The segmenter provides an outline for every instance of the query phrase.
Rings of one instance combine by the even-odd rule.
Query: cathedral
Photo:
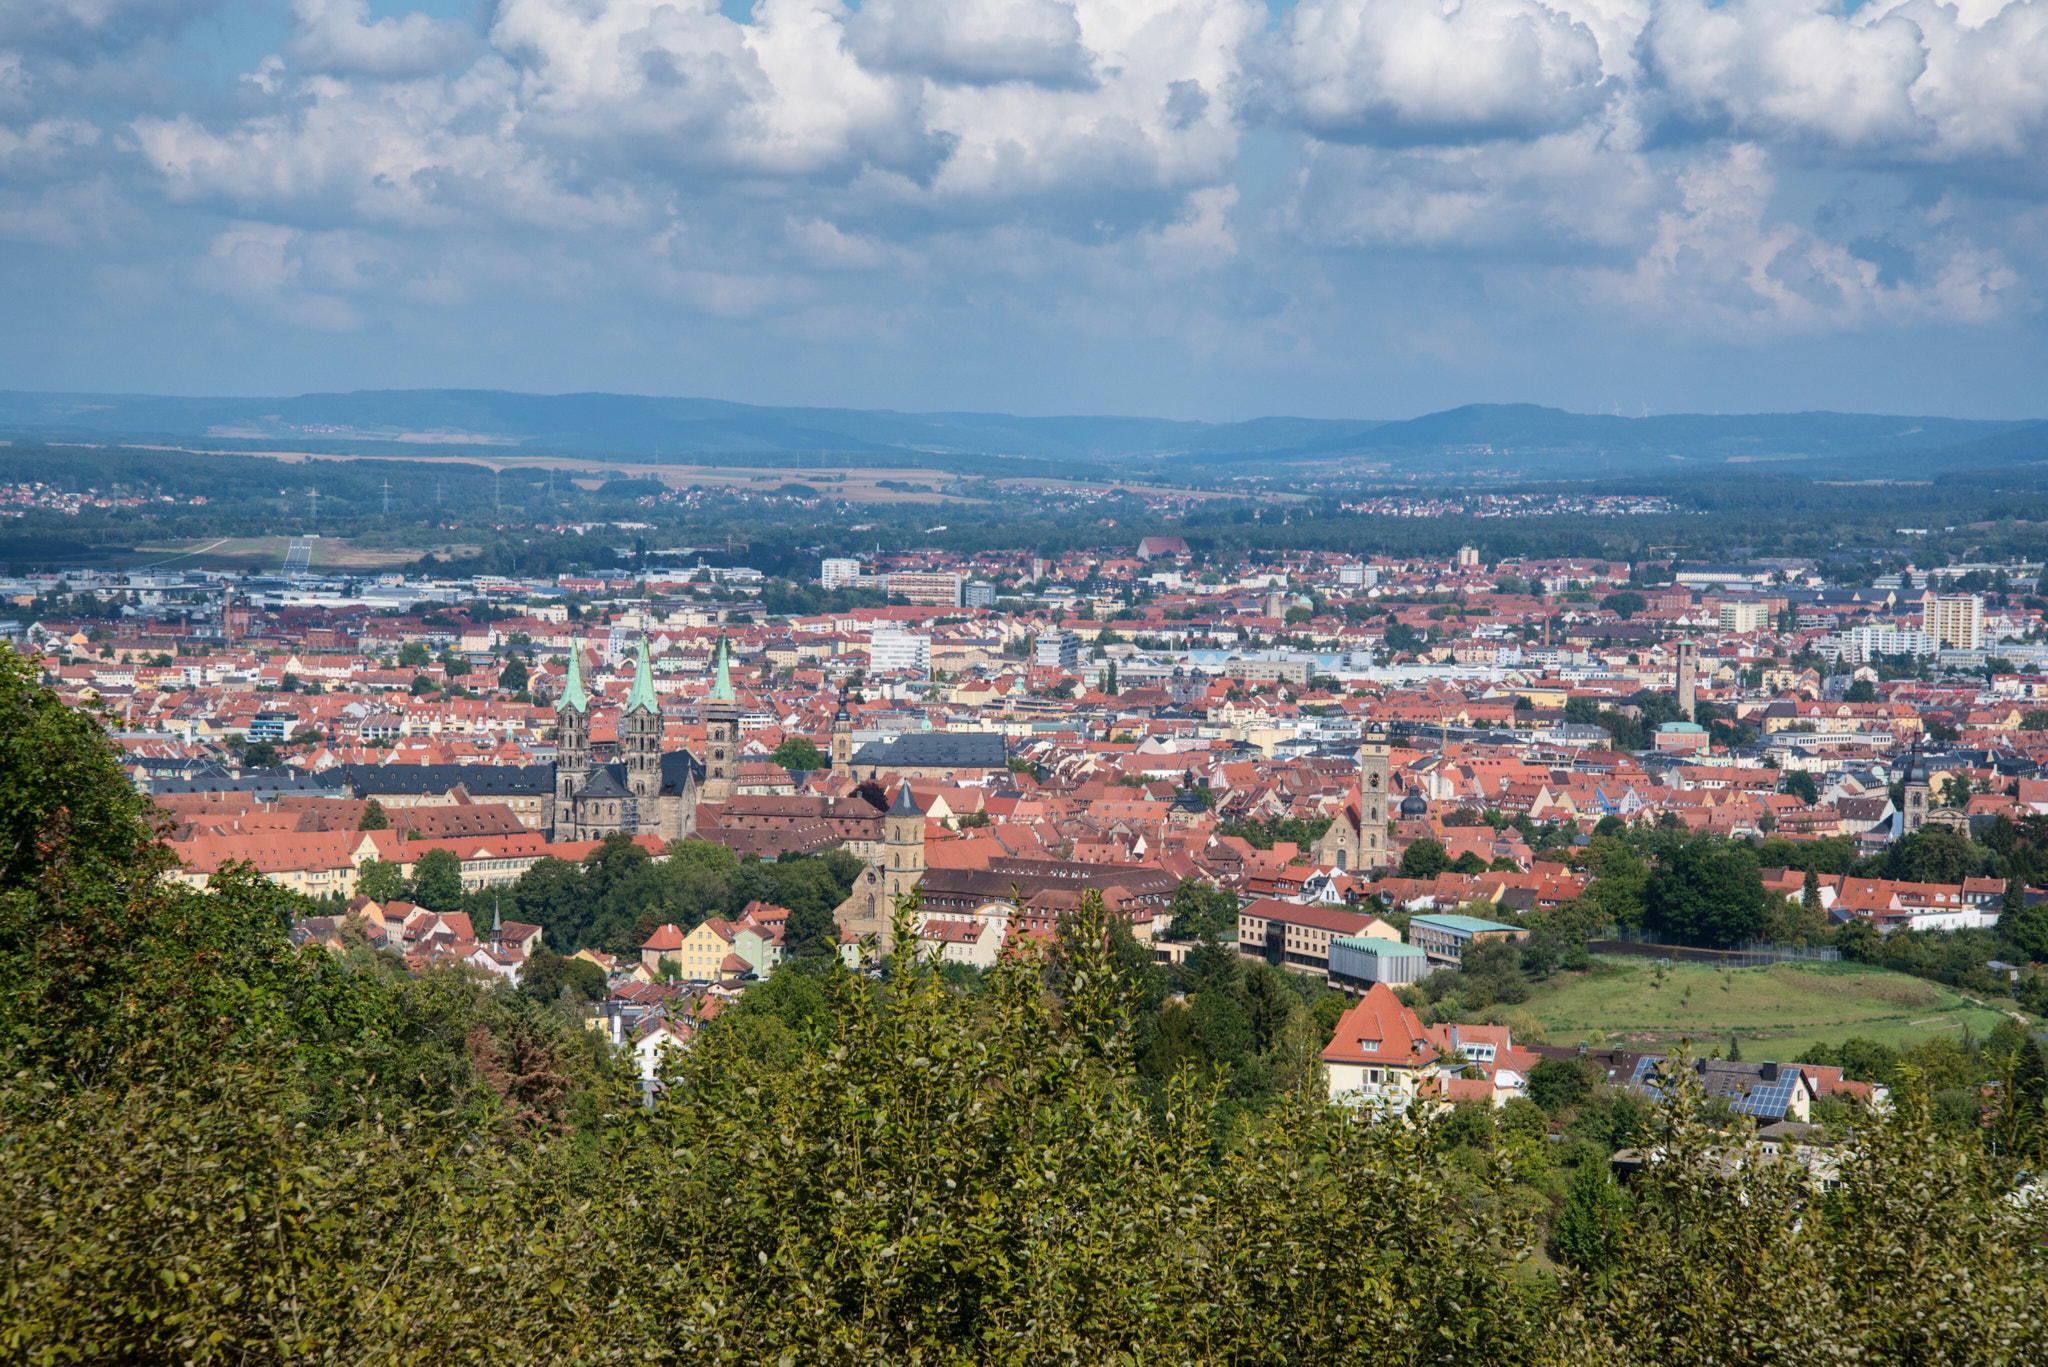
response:
[[[868,868],[857,878],[851,894],[834,912],[835,922],[856,937],[876,936],[881,954],[892,950],[894,900],[918,887],[925,873],[925,813],[915,799],[907,782],[902,782],[883,820],[883,840],[874,852]]]
[[[600,840],[614,833],[655,835],[667,841],[695,835],[699,800],[710,796],[713,776],[722,777],[729,792],[739,715],[721,639],[716,683],[706,713],[724,721],[710,721],[711,749],[717,760],[709,767],[685,750],[662,751],[663,726],[646,641],[641,642],[634,681],[619,728],[617,761],[593,766],[590,739],[590,699],[582,682],[581,649],[571,650],[566,684],[556,706],[558,730],[552,839],[558,841]]]
[[[1359,777],[1358,788],[1315,847],[1313,858],[1317,865],[1331,865],[1348,871],[1385,867],[1390,861],[1388,848],[1387,809],[1390,763],[1390,740],[1380,723],[1373,722],[1359,751]]]

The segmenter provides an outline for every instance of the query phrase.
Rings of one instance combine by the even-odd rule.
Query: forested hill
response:
[[[1986,1099],[1982,1126],[1940,1128],[1909,1084],[1891,1114],[1863,1116],[1826,1186],[1799,1162],[1767,1160],[1747,1127],[1715,1129],[1687,1070],[1629,1138],[1656,1159],[1623,1191],[1601,1153],[1579,1163],[1550,1261],[1508,1178],[1521,1165],[1553,1161],[1543,1132],[1505,1131],[1485,1149],[1444,1143],[1453,1122],[1422,1111],[1379,1119],[1325,1104],[1312,1040],[1298,1015],[1275,1022],[1292,1085],[1262,1113],[1232,1107],[1227,1076],[1140,1077],[1133,1065],[1134,949],[1092,904],[1068,918],[1048,954],[1012,956],[975,988],[901,957],[874,983],[825,955],[818,967],[788,966],[701,1028],[648,1105],[625,1059],[556,1003],[482,983],[458,967],[410,972],[370,950],[295,949],[285,927],[307,905],[246,867],[222,869],[206,893],[165,881],[170,856],[93,715],[64,707],[13,653],[0,651],[0,1362],[139,1364],[430,1363],[905,1364],[1601,1364],[2012,1364],[2048,1361],[2048,1206],[2032,1183],[2047,1149],[2039,1090],[2024,1072]],[[1491,1129],[1491,1107],[1455,1118]]]
[[[496,391],[422,390],[246,398],[0,392],[0,430],[28,439],[193,441],[331,452],[345,448],[453,446],[689,457],[708,454],[817,455],[940,464],[967,456],[1089,464],[1141,462],[1140,469],[1380,467],[1429,475],[1448,458],[1457,472],[1536,478],[1650,472],[1695,463],[1790,462],[1815,469],[1919,455],[1997,465],[2048,454],[2048,424],[1822,412],[1788,414],[1627,416],[1578,414],[1527,404],[1481,404],[1399,421],[1270,417],[1224,424],[1119,416],[1023,416],[967,412],[914,413],[830,408],[764,407],[713,400],[605,394],[530,395]]]

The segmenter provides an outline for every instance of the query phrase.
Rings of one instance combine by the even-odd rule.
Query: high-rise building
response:
[[[1457,554],[1457,563],[1459,567],[1464,568],[1476,567],[1481,563],[1480,554],[1476,547],[1468,544],[1461,547]]]
[[[884,629],[875,631],[870,636],[869,655],[869,672],[875,674],[913,672],[921,676],[928,673],[930,668],[931,636]]]
[[[1924,629],[1943,649],[1976,650],[1982,648],[1982,598],[1976,595],[1941,595],[1928,600],[1924,613]]]
[[[820,582],[824,589],[830,590],[854,584],[860,577],[860,561],[852,558],[829,558],[822,561]]]
[[[961,605],[962,578],[956,573],[912,571],[890,573],[885,576],[886,592],[891,597],[902,596],[912,604],[957,607]]]
[[[995,603],[995,585],[984,582],[970,582],[964,585],[962,592],[964,606],[970,608],[992,608]]]
[[[1032,665],[1043,668],[1073,669],[1079,664],[1079,639],[1076,633],[1057,631],[1041,634],[1035,642],[1032,659]]]
[[[1772,624],[1772,617],[1769,606],[1759,603],[1723,602],[1719,610],[1719,619],[1722,630],[1740,634],[1745,634],[1768,629]]]

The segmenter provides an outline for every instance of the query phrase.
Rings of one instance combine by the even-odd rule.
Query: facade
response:
[[[1234,657],[1226,661],[1224,668],[1225,677],[1235,680],[1258,682],[1271,682],[1275,681],[1305,684],[1309,676],[1310,663],[1306,658],[1290,659],[1271,659]]]
[[[1343,911],[1326,906],[1296,904],[1269,898],[1251,903],[1239,911],[1236,943],[1242,956],[1261,957],[1290,968],[1329,975],[1332,942],[1342,937],[1373,938],[1399,943],[1396,928],[1374,916]]]
[[[1385,867],[1390,863],[1387,827],[1391,742],[1385,730],[1376,721],[1358,751],[1359,779],[1351,799],[1316,846],[1313,855],[1316,863],[1347,871]]]
[[[1002,736],[992,732],[925,731],[886,737],[863,745],[851,753],[847,764],[856,777],[887,782],[902,778],[950,778],[964,771],[987,771],[1007,768],[1008,754]]]
[[[1983,647],[1982,617],[1983,599],[1975,595],[1941,595],[1928,599],[1923,614],[1924,629],[1943,649],[1975,650]]]
[[[1382,1110],[1401,1110],[1414,1100],[1423,1086],[1444,1072],[1442,1057],[1414,1012],[1405,1006],[1387,984],[1375,982],[1339,1020],[1331,1041],[1321,1055],[1326,1070],[1329,1100]]]
[[[931,636],[894,631],[876,630],[870,636],[869,657],[869,672],[873,674],[914,673],[921,677],[929,674],[931,665]]]
[[[1460,962],[1465,947],[1477,940],[1504,939],[1520,942],[1527,939],[1528,931],[1520,928],[1477,918],[1452,914],[1430,914],[1411,917],[1407,938],[1411,945],[1421,949],[1434,961],[1453,966]]]
[[[962,578],[959,574],[916,571],[890,573],[884,576],[888,595],[892,597],[901,596],[913,604],[957,607],[961,605]]]
[[[1724,602],[1719,609],[1719,620],[1722,631],[1743,634],[1747,634],[1769,629],[1773,624],[1771,611],[1766,605],[1759,603]]]
[[[847,558],[827,558],[822,561],[820,581],[822,587],[828,591],[853,585],[860,578],[861,566],[857,559]]]
[[[1421,948],[1367,935],[1342,935],[1331,939],[1328,950],[1328,980],[1334,985],[1350,988],[1363,988],[1375,983],[1406,985],[1420,980],[1433,970]]]
[[[620,760],[594,766],[590,753],[589,698],[582,680],[580,650],[571,650],[567,679],[557,707],[557,753],[552,838],[557,841],[601,840],[613,834],[654,835],[663,840],[682,840],[695,834],[697,806],[701,795],[701,765],[686,751],[662,751],[662,722],[645,640],[639,650],[635,679],[619,729]]]
[[[893,921],[895,901],[915,889],[924,875],[925,815],[906,782],[901,782],[883,821],[883,840],[867,870],[856,881],[849,897],[834,911],[835,921],[856,939],[875,936],[880,953],[890,953],[893,946]]]
[[[982,582],[968,582],[962,587],[963,607],[972,608],[994,608],[996,593],[994,584]]]
[[[1676,680],[1677,698],[1684,722],[1689,724],[1696,715],[1698,656],[1698,644],[1688,638],[1676,643],[1677,657]]]
[[[1079,637],[1073,632],[1055,631],[1041,634],[1033,645],[1032,664],[1040,668],[1073,669],[1079,664]]]

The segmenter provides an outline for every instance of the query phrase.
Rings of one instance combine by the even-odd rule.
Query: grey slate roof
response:
[[[850,764],[891,767],[1003,768],[1008,757],[1003,738],[996,733],[931,731],[904,734],[894,739],[869,742],[853,753]]]

